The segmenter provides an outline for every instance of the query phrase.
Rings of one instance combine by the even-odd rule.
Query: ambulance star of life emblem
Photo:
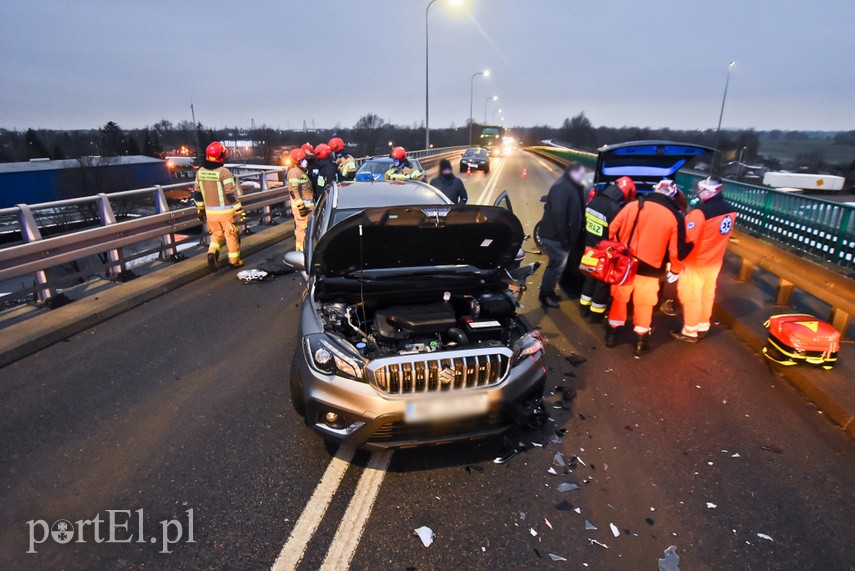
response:
[[[441,384],[446,385],[450,384],[454,380],[455,374],[452,368],[447,367],[442,369],[439,373],[438,378]]]
[[[733,218],[730,216],[725,216],[722,220],[720,224],[720,232],[723,236],[727,234],[732,230],[733,224]]]

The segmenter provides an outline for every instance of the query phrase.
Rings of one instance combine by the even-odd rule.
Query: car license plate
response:
[[[408,423],[433,422],[451,420],[480,415],[488,412],[489,402],[487,393],[476,393],[463,395],[429,397],[407,402],[405,410],[404,420]]]

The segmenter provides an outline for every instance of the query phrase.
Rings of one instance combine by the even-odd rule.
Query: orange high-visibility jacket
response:
[[[650,194],[626,205],[613,220],[609,228],[610,237],[626,243],[632,233],[632,240],[629,245],[640,262],[638,274],[654,277],[659,276],[665,271],[667,262],[671,262],[671,271],[676,274],[682,270],[682,261],[688,249],[683,230],[684,218],[667,196],[660,194]],[[633,233],[633,224],[637,224]],[[640,211],[638,206],[643,203]]]
[[[721,194],[703,203],[686,216],[686,227],[687,239],[695,243],[694,248],[684,261],[685,265],[695,267],[709,267],[721,265],[728,243],[732,233],[737,215],[732,205],[721,196]]]

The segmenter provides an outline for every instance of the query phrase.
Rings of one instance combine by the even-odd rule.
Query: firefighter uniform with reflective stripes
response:
[[[348,154],[340,155],[336,160],[339,176],[339,180],[346,181],[354,180],[357,169],[356,163],[354,157]]]
[[[411,162],[407,160],[397,167],[393,166],[385,173],[384,178],[387,181],[403,181],[415,179],[419,179],[424,173],[417,168],[413,166]]]
[[[596,247],[599,242],[609,239],[609,229],[611,223],[620,211],[624,203],[624,193],[616,184],[611,184],[605,189],[596,195],[587,206],[585,215],[586,231],[586,246]],[[588,307],[591,313],[598,317],[604,315],[610,299],[610,285],[603,281],[586,276],[580,299],[580,304],[583,308]]]
[[[240,243],[238,229],[235,223],[237,216],[243,213],[234,177],[228,168],[222,166],[215,169],[200,168],[197,172],[194,184],[194,199],[198,210],[204,210],[211,239],[208,253],[218,257],[223,244],[227,246],[230,265],[242,265],[240,257]]]
[[[610,227],[610,237],[625,243],[636,224],[630,246],[639,262],[638,272],[632,284],[623,286],[613,286],[612,291],[614,297],[608,317],[610,327],[623,327],[627,318],[627,305],[632,298],[633,304],[633,321],[635,334],[643,335],[650,331],[653,309],[657,303],[661,276],[665,275],[667,266],[670,260],[672,274],[680,274],[683,260],[690,248],[686,243],[684,217],[669,198],[663,194],[653,193],[628,204],[617,214]]]
[[[686,218],[686,229],[687,239],[696,245],[684,261],[684,267],[678,283],[678,296],[683,307],[684,323],[682,334],[691,337],[708,332],[710,328],[710,320],[714,304],[717,279],[737,215],[733,207],[721,195],[717,195],[690,212]]]
[[[290,197],[291,208],[295,222],[295,234],[296,248],[299,252],[303,250],[309,214],[314,206],[314,198],[312,182],[306,172],[298,166],[293,166],[287,172],[287,184]]]

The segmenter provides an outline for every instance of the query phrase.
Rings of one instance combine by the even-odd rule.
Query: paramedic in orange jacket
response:
[[[681,331],[672,331],[672,337],[690,343],[696,343],[710,331],[710,322],[715,296],[717,278],[720,271],[727,246],[732,233],[737,214],[732,205],[727,202],[722,195],[722,183],[707,178],[698,183],[698,195],[702,204],[690,212],[686,218],[686,237],[696,245],[684,261],[684,266],[678,285],[678,296],[683,307],[684,324]]]
[[[677,185],[671,180],[662,180],[654,186],[654,192],[626,205],[610,224],[609,232],[611,239],[628,242],[639,262],[638,273],[631,284],[612,287],[613,299],[605,341],[606,347],[615,347],[620,329],[626,324],[628,302],[632,299],[635,340],[634,355],[639,357],[651,351],[649,341],[653,310],[658,300],[659,278],[667,273],[669,282],[675,282],[682,268],[681,260],[690,252],[691,245],[686,243],[684,218],[675,205],[673,199],[677,192]],[[669,261],[671,265],[670,271],[665,270]]]

